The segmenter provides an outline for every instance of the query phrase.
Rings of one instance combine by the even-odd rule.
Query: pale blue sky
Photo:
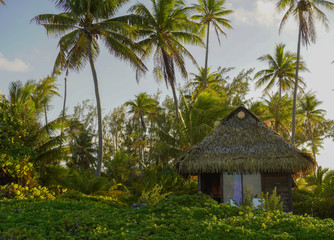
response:
[[[57,43],[59,39],[47,37],[42,26],[30,24],[30,20],[35,16],[42,13],[57,13],[52,1],[46,0],[5,0],[7,7],[0,6],[0,92],[7,95],[9,83],[16,80],[40,79],[51,73],[53,65],[57,52]],[[275,1],[271,0],[226,0],[226,7],[235,11],[229,18],[234,29],[227,31],[228,38],[222,38],[222,47],[218,45],[214,32],[211,33],[211,43],[209,59],[209,64],[214,70],[219,66],[236,68],[234,74],[245,68],[255,67],[255,72],[267,66],[258,62],[257,58],[264,54],[273,52],[276,43],[285,43],[288,50],[296,52],[297,26],[294,21],[289,22],[280,36],[278,32],[278,27],[282,15],[275,12]],[[159,87],[165,94],[171,94],[164,84],[157,84],[153,79],[151,72],[148,72],[138,86],[135,79],[135,72],[125,63],[118,61],[106,51],[102,51],[96,63],[96,67],[99,80],[102,104],[105,114],[126,101],[133,99],[135,95],[141,92],[155,93]],[[333,79],[334,73],[334,64],[330,64],[334,57],[334,14],[330,12],[330,31],[326,32],[322,27],[318,28],[318,36],[316,44],[302,49],[302,55],[312,73],[302,74],[308,86],[307,90],[316,91],[318,98],[324,102],[322,108],[326,109],[329,117],[334,119],[334,110],[333,106],[334,100],[334,83]],[[93,83],[89,66],[79,73],[71,72],[68,78],[68,108],[70,112],[76,104],[88,98],[95,101]],[[334,143],[329,139],[318,157],[318,164],[334,169]],[[202,67],[204,64],[204,49],[196,47],[188,47]],[[52,112],[54,117],[58,115],[62,106],[62,99],[58,98],[53,101],[54,108]],[[248,98],[255,98],[260,96],[260,90],[253,91]],[[189,72],[196,72],[196,68],[189,62],[188,66]],[[63,80],[60,76],[58,83],[61,93],[63,90]],[[184,80],[179,77],[177,82],[183,84]],[[124,7],[121,12],[125,13],[128,7]],[[151,70],[151,63],[147,61],[147,65]]]

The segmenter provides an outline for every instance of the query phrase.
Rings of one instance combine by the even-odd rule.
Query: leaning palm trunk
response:
[[[179,121],[179,112],[178,103],[177,96],[174,83],[172,84],[171,85],[171,86],[173,94],[174,102],[175,106],[176,116],[177,124]]]
[[[174,69],[173,60],[169,54],[163,49],[161,49],[165,67],[165,73],[170,86],[171,86],[174,100],[176,115],[176,119],[178,124],[179,122],[179,113],[177,96],[175,88],[175,74]]]
[[[208,60],[209,44],[209,34],[210,26],[210,22],[208,22],[207,29],[207,33],[206,48],[205,64],[204,77],[203,91],[204,90],[206,89],[207,82]]]
[[[298,80],[298,73],[299,67],[300,51],[301,33],[302,32],[301,25],[301,19],[302,21],[301,12],[299,15],[299,30],[298,34],[297,53],[296,69],[295,78],[295,82],[293,98],[293,102],[292,119],[292,132],[291,143],[294,144],[295,142],[295,137],[296,119],[296,106],[297,98]]]
[[[97,108],[98,122],[98,158],[96,171],[95,176],[98,177],[99,177],[101,173],[102,161],[102,146],[103,142],[102,133],[102,117],[101,108],[100,97],[99,92],[97,75],[94,64],[94,60],[93,60],[91,44],[90,43],[89,56],[89,60],[92,72],[94,83],[95,92]]]
[[[47,111],[47,107],[45,103],[43,108],[44,108],[45,122],[46,127],[48,124]]]

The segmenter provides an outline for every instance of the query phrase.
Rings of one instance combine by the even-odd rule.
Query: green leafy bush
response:
[[[156,184],[153,188],[147,191],[143,191],[139,200],[142,203],[146,203],[151,206],[155,206],[156,205],[163,199],[171,193],[161,193],[163,187]]]
[[[260,200],[261,204],[259,207],[260,210],[265,211],[283,211],[283,201],[282,203],[281,198],[278,194],[277,196],[277,191],[276,186],[271,194],[268,193],[268,192],[265,194],[262,192],[260,196]]]
[[[45,201],[21,200],[0,200],[0,237],[6,240],[13,239],[131,239],[239,239],[259,240],[276,239],[284,240],[288,239],[321,240],[334,239],[334,221],[330,219],[322,220],[306,216],[294,215],[290,213],[276,212],[249,211],[244,207],[237,207],[226,204],[219,204],[206,195],[186,195],[180,196],[170,195],[154,206],[143,207],[138,210],[130,207],[121,207],[111,200],[93,197],[83,197],[79,200],[63,198]]]
[[[0,198],[5,198],[10,199],[14,198],[15,199],[53,199],[55,198],[53,194],[49,192],[49,190],[45,187],[41,187],[41,186],[29,188],[28,186],[24,186],[17,184],[11,183],[11,184],[0,186]]]
[[[293,212],[296,214],[302,215],[307,214],[311,216],[322,218],[330,218],[334,219],[334,196],[331,198],[326,198],[316,195],[313,193],[305,189],[294,189],[293,192]]]

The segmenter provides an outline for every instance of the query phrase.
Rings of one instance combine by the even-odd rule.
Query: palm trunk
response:
[[[43,108],[44,108],[45,121],[45,125],[49,124],[48,123],[47,112],[47,107],[45,103]]]
[[[177,96],[175,88],[175,87],[174,83],[171,87],[172,89],[175,106],[176,116],[177,123],[179,123],[179,114],[178,110],[179,112],[178,103]]]
[[[282,93],[282,80],[283,79],[279,78],[279,98],[281,101]]]
[[[315,146],[314,141],[312,128],[310,120],[308,120],[308,126],[310,134],[312,146],[312,151],[314,159],[315,161],[316,159]]]
[[[65,114],[66,105],[67,95],[67,79],[65,76],[64,81],[64,98],[63,107],[63,111],[62,115],[64,118]]]
[[[102,148],[103,144],[102,131],[102,115],[100,97],[99,92],[97,75],[96,70],[94,64],[92,53],[91,45],[90,43],[89,56],[89,60],[93,77],[94,83],[95,92],[97,108],[98,122],[98,155],[97,166],[95,176],[98,177],[99,177],[101,173],[102,161],[102,153],[103,155]]]
[[[64,100],[63,104],[62,119],[63,117],[62,121],[64,121],[65,113],[66,106],[67,90],[67,79],[65,76],[64,81]],[[62,149],[63,133],[64,135],[63,130],[63,124],[61,127],[60,142],[60,149]]]
[[[173,75],[175,77],[174,67],[173,64],[173,60],[166,51],[162,48],[161,49],[165,66],[168,82],[172,89],[174,101],[175,106],[176,116],[177,123],[179,123],[179,119],[178,104],[177,96],[175,88],[175,79],[173,79]]]
[[[298,80],[298,74],[299,66],[300,52],[301,34],[301,15],[299,15],[299,30],[298,34],[297,53],[296,69],[295,78],[295,82],[293,98],[293,102],[292,119],[292,132],[291,143],[294,144],[295,142],[295,137],[296,119],[296,106],[297,98]]]
[[[207,32],[206,49],[205,64],[204,75],[204,79],[203,90],[205,90],[207,85],[207,74],[208,64],[208,60],[209,44],[209,34],[210,26],[210,22],[208,22],[207,28]]]
[[[138,123],[139,137],[140,141],[139,148],[139,161],[142,162],[143,162],[142,146],[142,139],[143,141],[142,134],[142,129],[141,131],[142,127],[141,118],[139,115],[138,119]]]

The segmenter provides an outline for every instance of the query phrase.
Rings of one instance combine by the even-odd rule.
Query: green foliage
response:
[[[156,185],[161,186],[161,193],[172,193],[176,195],[192,194],[196,193],[197,189],[197,181],[190,179],[184,179],[178,174],[169,166],[155,166],[153,165],[143,171],[142,182],[143,180],[143,191],[147,191],[153,189]]]
[[[276,186],[271,194],[268,193],[268,192],[264,194],[263,192],[261,193],[260,198],[261,205],[259,207],[260,210],[265,211],[273,211],[271,212],[279,211],[283,211],[283,203],[281,200],[281,196],[277,195],[277,191]]]
[[[90,194],[100,194],[109,189],[114,183],[107,181],[109,180],[105,177],[94,177],[92,172],[85,171],[81,171],[74,169],[71,169],[67,170],[66,174],[61,176],[56,180],[58,184],[68,189],[71,189],[77,191],[81,193]]]
[[[53,194],[49,192],[49,190],[45,187],[41,187],[41,186],[29,188],[28,186],[24,186],[17,184],[12,183],[9,185],[0,186],[0,198],[13,199],[54,199],[54,198]]]
[[[249,207],[253,209],[255,208],[253,200],[254,200],[254,195],[250,193],[252,192],[247,189],[245,189],[243,196],[243,201],[242,205],[245,206]]]
[[[151,206],[155,206],[156,205],[163,199],[171,193],[162,193],[163,186],[159,186],[157,183],[152,189],[146,191],[146,190],[143,191],[139,200],[142,203],[146,203]]]
[[[219,204],[208,196],[202,195],[190,195],[176,196],[170,195],[158,203],[155,207],[151,206],[143,207],[138,210],[128,207],[122,207],[107,199],[83,197],[79,200],[73,199],[59,198],[55,200],[42,201],[22,200],[11,200],[1,201],[0,208],[0,236],[5,239],[121,239],[242,239],[266,240],[271,239],[303,239],[307,240],[320,239],[334,239],[334,221],[330,219],[321,220],[307,216],[300,216],[279,212],[248,211],[243,207],[234,207],[227,204]]]
[[[0,95],[0,147],[1,145],[0,153],[5,153],[11,156],[16,157],[23,157],[27,155],[31,154],[31,149],[26,145],[24,140],[28,134],[28,129],[24,125],[21,119],[17,118],[9,105],[8,101],[6,100]]]
[[[29,162],[29,161],[28,157],[23,158],[17,157],[13,157],[9,155],[5,154],[0,154],[0,181],[2,177],[3,179],[2,184],[6,184],[10,182],[15,182],[19,184],[24,186],[28,185],[30,186],[34,185],[36,181],[35,180],[32,176],[34,172],[33,164]]]
[[[117,151],[112,160],[106,159],[104,166],[105,168],[105,175],[111,180],[113,180],[118,183],[126,184],[130,185],[131,183],[132,178],[135,178],[135,166],[136,162],[132,159],[130,155],[123,151]]]
[[[322,218],[330,218],[334,219],[334,199],[332,194],[332,198],[326,198],[315,195],[311,192],[305,189],[294,189],[293,192],[293,210],[294,214],[298,214],[300,215],[307,214],[311,216]]]
[[[334,218],[334,171],[327,168],[323,169],[320,165],[316,172],[302,178],[298,179],[298,189],[293,189],[293,209],[294,213],[299,214],[308,214],[315,217],[326,218]]]

